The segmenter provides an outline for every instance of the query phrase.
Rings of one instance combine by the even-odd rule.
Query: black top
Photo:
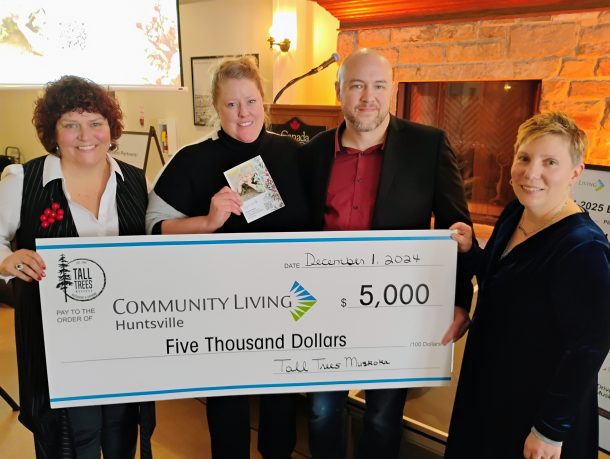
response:
[[[189,217],[208,214],[212,196],[223,187],[228,185],[224,172],[258,155],[262,158],[284,202],[285,206],[248,224],[243,216],[231,215],[218,232],[227,232],[297,231],[306,229],[309,216],[301,184],[297,161],[298,144],[291,139],[263,130],[257,139],[251,143],[246,143],[236,140],[220,130],[217,137],[181,149],[166,167],[154,187],[155,194],[149,206],[149,212],[155,210],[156,218],[153,233],[158,233],[161,222],[165,219],[175,218],[180,214],[172,215],[173,210]],[[159,198],[169,207],[164,218],[154,200]]]
[[[516,201],[508,205],[500,217],[484,250],[476,248],[461,257],[469,269],[476,274],[479,288],[477,305],[468,337],[449,434],[446,458],[521,458],[525,440],[533,426],[547,438],[563,442],[561,459],[596,459],[598,439],[597,396],[597,375],[610,347],[610,247],[603,232],[586,213],[573,214],[540,231],[512,249],[505,257],[500,258],[522,215],[523,207]]]

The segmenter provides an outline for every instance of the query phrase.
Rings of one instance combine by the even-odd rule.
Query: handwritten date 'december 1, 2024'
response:
[[[375,253],[363,255],[336,257],[332,257],[306,252],[304,255],[304,261],[284,263],[284,269],[309,268],[342,267],[352,267],[356,266],[367,267],[418,264],[422,261],[420,257],[417,253],[411,254],[384,254],[380,255]]]

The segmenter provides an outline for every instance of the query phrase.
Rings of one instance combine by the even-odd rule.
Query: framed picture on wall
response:
[[[194,124],[200,126],[209,126],[213,125],[216,115],[212,104],[211,85],[213,74],[216,69],[221,62],[226,59],[242,57],[239,55],[225,55],[223,56],[211,56],[191,57],[191,64],[192,83],[193,93],[193,102]],[[258,67],[259,63],[258,54],[245,54],[254,57]]]

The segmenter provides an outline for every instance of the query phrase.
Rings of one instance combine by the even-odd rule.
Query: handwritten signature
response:
[[[277,371],[284,374],[293,373],[321,372],[328,371],[345,370],[381,366],[388,366],[392,363],[385,359],[359,359],[353,356],[346,356],[338,360],[333,360],[323,357],[305,360],[289,359],[274,359],[277,365]]]

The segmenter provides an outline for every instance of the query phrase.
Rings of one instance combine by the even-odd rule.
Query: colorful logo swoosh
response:
[[[317,299],[313,296],[300,284],[295,280],[292,287],[290,290],[291,293],[295,294],[298,304],[294,309],[290,311],[292,316],[295,321],[297,321],[311,309],[316,303]]]

